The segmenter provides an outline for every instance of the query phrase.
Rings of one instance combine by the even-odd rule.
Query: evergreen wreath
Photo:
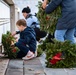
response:
[[[11,46],[11,42],[15,42],[15,38],[13,37],[9,31],[7,31],[7,33],[2,35],[2,43],[4,47],[4,54],[8,56],[8,58],[12,58],[10,59],[14,58],[12,59],[16,58],[17,54],[19,50],[17,47],[13,46]]]
[[[43,42],[43,44],[39,46],[39,49],[43,50],[44,52],[45,50],[46,58],[46,67],[53,68],[71,68],[76,67],[76,44],[71,44],[70,41],[60,42],[55,40],[54,38],[53,42],[54,40],[54,43],[50,43],[48,40],[47,42],[48,38],[47,40]]]
[[[37,16],[40,22],[41,30],[43,30],[53,34],[55,30],[57,21],[60,16],[61,18],[61,6],[58,6],[51,14],[47,14],[46,15],[45,10],[42,9],[42,2],[39,1],[38,6],[39,10],[37,14]],[[48,0],[48,4],[50,1],[52,0]]]

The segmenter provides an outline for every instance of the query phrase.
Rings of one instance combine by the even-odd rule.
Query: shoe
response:
[[[34,58],[34,53],[30,51],[29,51],[26,56],[21,59],[25,60],[29,60],[33,58]]]

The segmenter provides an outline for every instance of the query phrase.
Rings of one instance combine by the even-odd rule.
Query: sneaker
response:
[[[33,58],[34,58],[34,53],[30,51],[29,51],[26,56],[21,59],[25,60],[29,60]]]

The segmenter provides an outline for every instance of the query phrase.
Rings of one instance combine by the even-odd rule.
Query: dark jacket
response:
[[[61,12],[61,16],[58,20],[58,24],[57,22],[56,28],[57,30],[68,29],[76,27],[76,0],[52,0],[52,3],[51,1],[47,7],[46,7],[45,11],[48,15],[49,14],[59,5],[61,5],[62,11],[61,9],[62,14]]]
[[[18,43],[23,43],[21,44],[25,45],[29,47],[29,50],[33,51],[31,50],[36,51],[36,37],[35,33],[33,29],[29,27],[28,26],[25,30],[24,28],[24,31],[20,32],[20,40],[19,38]],[[16,44],[15,43],[15,45],[16,45]]]

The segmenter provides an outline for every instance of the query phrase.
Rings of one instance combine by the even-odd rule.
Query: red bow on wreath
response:
[[[63,59],[62,57],[61,59],[62,53],[61,52],[57,53],[55,56],[54,55],[50,61],[50,63],[54,65],[55,64],[59,61]]]

